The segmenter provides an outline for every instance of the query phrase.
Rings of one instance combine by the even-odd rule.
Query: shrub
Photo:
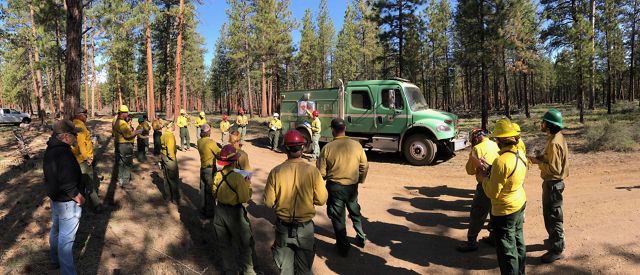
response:
[[[608,151],[608,150],[620,152],[627,152],[637,148],[637,143],[634,134],[636,132],[633,126],[617,121],[612,121],[606,120],[596,122],[587,126],[585,135],[586,141],[586,147],[587,151]]]

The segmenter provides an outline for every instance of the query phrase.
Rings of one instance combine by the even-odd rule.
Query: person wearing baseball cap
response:
[[[44,179],[50,201],[52,224],[49,235],[49,239],[51,260],[54,265],[59,265],[61,274],[76,274],[76,269],[74,264],[73,245],[79,225],[83,205],[85,200],[81,186],[82,172],[79,164],[70,147],[77,142],[76,135],[80,132],[70,120],[65,119],[55,122],[53,129],[53,134],[47,142],[47,147],[44,154],[43,165]]]
[[[255,274],[253,266],[253,253],[255,245],[253,238],[250,224],[244,204],[250,200],[252,192],[250,180],[245,178],[240,174],[234,171],[235,162],[239,159],[239,155],[233,145],[229,144],[222,148],[217,164],[223,168],[215,174],[212,190],[217,203],[214,220],[214,227],[221,253],[223,270],[224,274]],[[237,254],[235,248],[239,248]]]
[[[241,107],[238,112],[238,114],[236,118],[236,121],[237,129],[240,134],[240,140],[243,144],[245,140],[246,131],[246,128],[249,122],[249,121],[248,117],[244,114],[244,109]]]
[[[268,136],[269,140],[269,144],[272,150],[274,151],[278,151],[279,144],[280,132],[282,128],[282,123],[280,119],[279,120],[279,115],[278,113],[274,113],[272,118],[268,125],[269,129]]]
[[[365,246],[366,235],[363,230],[362,223],[362,217],[358,200],[358,189],[359,185],[364,183],[367,175],[369,165],[363,148],[360,143],[346,136],[346,128],[345,121],[340,118],[336,118],[331,121],[332,136],[334,136],[334,140],[324,146],[317,161],[317,166],[322,176],[327,182],[327,188],[329,195],[327,206],[327,213],[332,222],[336,239],[336,243],[339,254],[344,257],[348,255],[351,245],[347,237],[345,218],[345,208],[349,212],[349,216],[352,222],[357,235],[355,241],[355,245],[362,248]]]
[[[93,143],[91,139],[91,134],[86,126],[87,116],[87,110],[82,107],[77,107],[74,113],[75,115],[73,121],[75,128],[79,130],[77,137],[77,142],[75,146],[72,146],[72,150],[81,168],[83,185],[93,207],[93,210],[97,213],[101,212],[103,207],[97,193],[98,192],[99,182],[95,182],[94,171],[94,156]]]
[[[470,153],[465,168],[468,175],[474,175],[476,179],[476,190],[472,201],[467,234],[467,240],[456,248],[460,252],[471,252],[479,249],[477,239],[478,235],[484,226],[487,217],[491,209],[491,202],[482,189],[483,174],[486,173],[488,168],[499,155],[500,150],[497,144],[488,138],[488,132],[482,129],[478,128],[471,131],[469,136],[473,147]],[[494,241],[491,228],[489,228],[489,236],[482,239],[483,241],[492,245]]]
[[[165,124],[163,133],[161,137],[161,159],[165,178],[164,185],[164,191],[163,195],[164,199],[173,203],[179,206],[180,202],[179,177],[179,172],[177,159],[176,155],[177,151],[175,137],[173,132],[175,131],[175,125],[172,120],[168,120]]]
[[[131,170],[133,166],[133,144],[136,136],[142,132],[141,130],[134,131],[130,124],[127,122],[129,109],[126,105],[121,105],[118,114],[118,118],[114,124],[113,132],[114,132],[116,146],[118,170],[118,184],[121,188],[128,189],[136,189],[130,184],[131,174]]]
[[[228,142],[229,135],[229,131],[231,127],[232,126],[228,120],[228,115],[224,114],[222,117],[222,121],[220,122],[219,126],[221,133],[221,143],[223,146],[227,144]]]
[[[272,248],[274,261],[280,270],[281,274],[311,274],[311,269],[315,255],[314,225],[312,220],[316,213],[315,206],[321,206],[325,204],[328,196],[324,181],[318,169],[302,159],[302,153],[305,142],[304,136],[298,130],[290,130],[284,136],[284,145],[288,159],[271,170],[267,179],[263,195],[265,206],[273,209],[277,217],[275,229],[275,241]]]
[[[201,212],[206,218],[214,217],[215,208],[215,204],[213,196],[211,192],[212,188],[214,174],[216,170],[216,166],[214,162],[220,153],[220,149],[215,141],[210,138],[211,132],[211,127],[206,123],[201,125],[201,137],[197,142],[197,146],[200,157],[201,166],[200,171],[200,186]]]

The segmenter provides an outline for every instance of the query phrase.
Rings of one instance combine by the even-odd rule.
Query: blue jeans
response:
[[[50,254],[52,262],[60,265],[60,272],[65,275],[70,274],[76,274],[76,270],[73,257],[73,246],[77,230],[78,230],[82,209],[75,201],[61,202],[51,201],[52,219],[52,224],[49,238],[50,248],[51,249]]]

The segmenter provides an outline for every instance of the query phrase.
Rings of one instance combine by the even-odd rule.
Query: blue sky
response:
[[[227,20],[226,10],[228,6],[226,0],[202,0],[203,4],[197,6],[198,18],[200,23],[198,27],[199,33],[203,35],[206,41],[207,52],[205,56],[205,63],[209,65],[213,56],[215,43],[218,38],[220,28]],[[311,9],[314,19],[317,14],[320,0],[291,0],[290,8],[296,21],[301,22],[303,16],[306,9]],[[337,33],[341,28],[344,14],[347,4],[352,2],[349,0],[328,0],[328,6],[329,12]],[[298,44],[300,37],[300,33],[298,29],[292,33],[294,44]]]

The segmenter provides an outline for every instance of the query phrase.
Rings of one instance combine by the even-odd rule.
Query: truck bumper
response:
[[[462,150],[466,148],[470,145],[469,138],[468,139],[469,135],[468,132],[460,132],[457,137],[452,140],[454,151],[457,151]]]

